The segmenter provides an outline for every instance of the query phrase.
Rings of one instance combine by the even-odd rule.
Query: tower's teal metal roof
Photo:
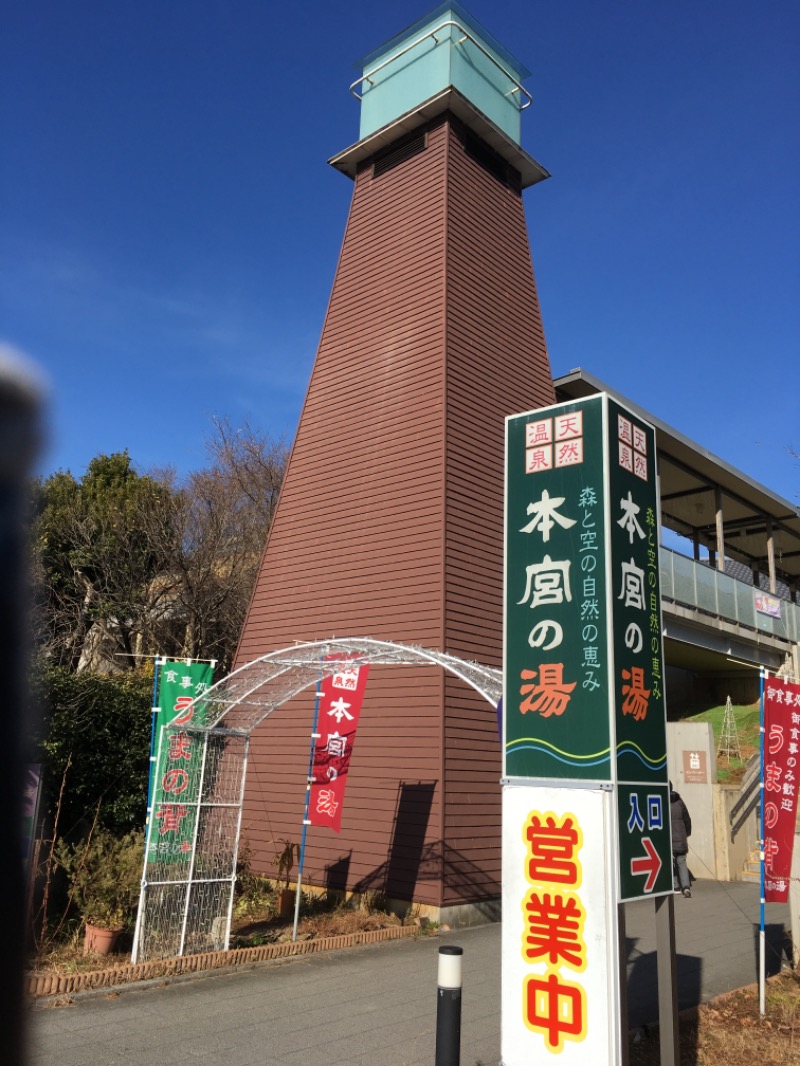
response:
[[[451,88],[455,89],[476,109],[519,146],[520,140],[520,113],[531,103],[531,97],[521,84],[530,72],[458,3],[444,3],[369,54],[362,62],[362,75],[350,88],[361,101],[360,139],[364,139]]]

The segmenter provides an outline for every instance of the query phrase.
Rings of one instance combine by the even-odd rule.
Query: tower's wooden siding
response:
[[[287,474],[237,658],[240,664],[296,640],[363,635],[440,647],[442,639],[444,500],[445,172],[446,126],[430,132],[425,151],[374,179],[369,166],[359,174],[321,341]],[[404,889],[399,859],[404,849],[434,853],[441,834],[442,679],[435,670],[372,669],[348,787],[341,836],[320,828],[310,831],[307,875],[322,882],[332,865],[337,885],[346,865],[348,884],[384,888],[390,864],[393,895]],[[311,710],[310,697],[300,717],[293,703],[280,711],[254,734],[244,819],[255,865],[266,868],[275,849],[270,839],[287,836],[299,840]],[[428,903],[439,903],[439,867],[418,885],[405,883],[405,888]],[[395,814],[402,797],[404,826],[395,829]],[[280,764],[270,754],[279,744]]]
[[[504,416],[555,401],[533,274],[521,195],[507,186],[467,154],[456,126],[449,135],[447,243],[447,315],[445,631],[447,652],[500,667],[502,655],[502,623]],[[448,845],[444,904],[496,895],[500,893],[500,850],[499,845],[501,752],[495,710],[455,679],[447,678],[444,714],[444,838]]]
[[[499,666],[501,650],[503,419],[507,413],[554,401],[520,198],[465,153],[456,125],[442,118],[428,130],[425,150],[375,178],[369,166],[359,173],[331,300],[287,475],[237,656],[237,665],[297,640],[363,635],[427,646]],[[435,904],[485,898],[499,892],[499,799],[500,751],[494,711],[461,682],[430,669],[383,668],[371,672],[353,761],[340,837],[323,829],[310,830],[306,874],[313,882],[388,890],[389,894]],[[312,700],[309,693],[279,711],[254,733],[243,826],[255,867],[268,872],[277,838],[299,839]]]

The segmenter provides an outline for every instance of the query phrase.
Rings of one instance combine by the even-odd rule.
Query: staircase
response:
[[[750,851],[741,873],[741,880],[748,882],[760,884],[760,851],[757,849]]]
[[[734,840],[740,829],[742,829],[755,810],[757,822],[759,817],[760,785],[760,757],[755,753],[748,762],[742,782],[740,795],[730,814],[731,840]],[[760,884],[760,849],[750,850],[740,875],[740,879],[747,882]]]

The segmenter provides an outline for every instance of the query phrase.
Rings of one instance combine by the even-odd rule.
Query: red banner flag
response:
[[[330,656],[325,661],[341,660],[341,667],[321,681],[318,726],[319,738],[315,747],[308,817],[310,824],[331,827],[338,833],[341,827],[342,805],[367,678],[368,665],[350,666],[345,656]]]
[[[765,901],[770,902],[786,902],[788,896],[797,806],[797,790],[800,774],[798,763],[800,756],[800,685],[787,683],[777,679],[767,679],[764,689],[764,811]]]

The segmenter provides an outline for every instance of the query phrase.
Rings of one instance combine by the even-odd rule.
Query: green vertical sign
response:
[[[506,522],[504,708],[504,777],[609,781],[612,775],[609,711],[610,687],[606,514],[606,496],[603,463],[603,404],[600,396],[512,417],[506,423]]]
[[[621,898],[635,898],[671,890],[663,656],[660,600],[655,435],[653,428],[606,394],[513,416],[506,421],[505,616],[503,719],[504,777],[554,781],[583,780],[612,782],[617,791]]]
[[[614,723],[618,814],[620,897],[624,901],[672,891],[672,872],[667,765],[665,696],[658,543],[658,504],[655,433],[650,425],[609,397],[608,401],[607,432],[612,601],[614,606],[613,636],[614,654]]]
[[[203,742],[199,735],[188,731],[193,726],[202,725],[208,707],[203,701],[193,702],[213,684],[213,667],[207,663],[187,663],[183,661],[167,661],[162,666],[159,685],[157,732],[157,756],[153,787],[153,810],[148,845],[148,862],[168,862],[185,860],[192,851],[199,800]]]
[[[668,784],[634,785],[619,783],[617,789],[619,845],[620,900],[629,900],[655,895],[671,893],[673,887],[669,794]]]
[[[658,544],[658,502],[656,476],[655,435],[653,428],[609,398],[608,413],[609,484],[612,601],[614,606],[613,638],[615,667],[614,686],[617,780],[632,782],[667,782],[666,736]]]

